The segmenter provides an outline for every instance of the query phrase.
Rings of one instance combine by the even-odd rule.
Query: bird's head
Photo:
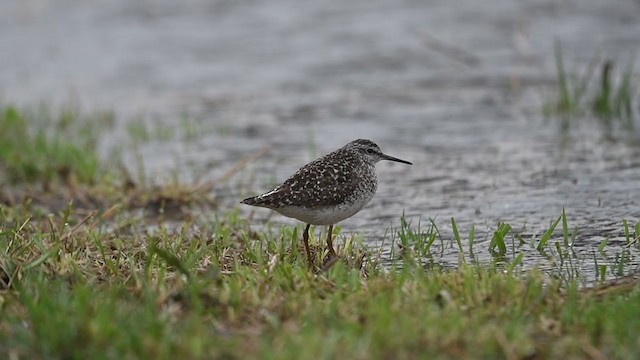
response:
[[[371,141],[366,139],[358,139],[353,141],[345,146],[350,150],[358,152],[365,160],[367,163],[374,164],[382,160],[386,160],[408,164],[413,165],[412,163],[404,160],[400,159],[384,154],[381,150],[378,145]]]

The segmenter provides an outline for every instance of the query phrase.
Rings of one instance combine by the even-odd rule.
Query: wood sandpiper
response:
[[[302,238],[310,266],[314,265],[308,242],[310,225],[328,225],[327,245],[329,256],[337,258],[332,243],[332,235],[333,225],[356,214],[373,198],[378,186],[375,164],[383,159],[412,165],[413,163],[384,154],[374,142],[364,139],[357,139],[338,149],[305,165],[281,185],[269,192],[242,200],[243,204],[271,209],[285,216],[297,219],[307,224]]]

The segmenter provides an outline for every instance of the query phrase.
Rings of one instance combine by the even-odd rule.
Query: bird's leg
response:
[[[312,269],[313,265],[313,262],[308,241],[309,235],[310,224],[307,224],[304,231],[303,236],[303,241],[304,245],[307,255],[309,263],[309,265]]]
[[[337,255],[335,251],[334,250],[332,242],[332,235],[333,225],[329,225],[327,239],[327,245],[329,253],[329,255],[332,257],[336,257],[337,259]]]

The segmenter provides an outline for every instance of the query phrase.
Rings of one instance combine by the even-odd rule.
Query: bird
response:
[[[302,238],[310,268],[314,265],[308,242],[310,225],[328,225],[328,233],[326,242],[329,257],[338,258],[332,243],[332,231],[334,225],[354,215],[370,202],[377,190],[378,182],[375,166],[379,161],[384,160],[413,165],[411,162],[384,154],[376,143],[367,139],[357,139],[336,150],[305,165],[280,185],[268,192],[242,200],[241,204],[271,209],[285,216],[299,220],[306,224]]]

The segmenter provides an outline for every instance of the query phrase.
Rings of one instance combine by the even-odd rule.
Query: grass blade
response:
[[[490,244],[490,251],[493,253],[501,256],[506,254],[507,248],[506,250],[505,238],[511,229],[510,225],[506,223],[500,223],[499,228],[495,231]],[[495,250],[496,246],[498,249],[497,253]]]
[[[629,228],[628,223],[626,219],[623,219],[623,225],[625,236],[626,243],[628,246],[631,242]]]
[[[561,217],[562,219],[563,231],[563,235],[564,245],[567,246],[569,245],[569,233],[567,220],[564,207],[563,208]]]
[[[556,227],[563,217],[561,216],[551,225],[550,229],[549,227],[542,236],[538,244],[536,249],[539,251],[543,251],[544,247],[546,246]]]
[[[191,275],[189,271],[185,266],[181,260],[174,254],[164,249],[158,247],[152,244],[149,250],[150,254],[154,254],[165,261],[167,265],[172,266],[178,269],[182,274],[186,276],[189,281],[191,279]]]
[[[451,221],[454,237],[455,240],[458,246],[460,252],[464,255],[464,251],[463,251],[461,239],[459,233],[458,227],[454,217],[451,217]]]

